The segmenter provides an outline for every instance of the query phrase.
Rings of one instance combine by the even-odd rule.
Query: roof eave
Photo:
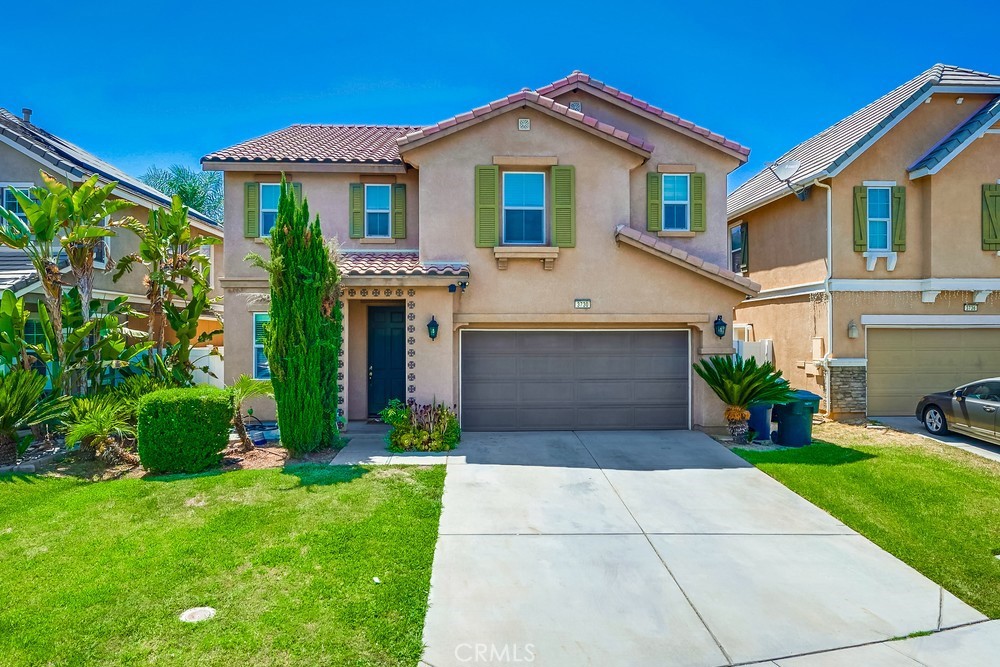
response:
[[[786,187],[781,190],[765,198],[731,211],[727,211],[727,221],[731,221],[736,218],[784,198],[795,193],[790,189]],[[832,176],[827,171],[824,171],[792,184],[796,187],[808,187],[814,184],[814,182],[824,180]]]
[[[373,173],[406,173],[408,166],[404,163],[394,163],[310,161],[270,160],[228,160],[210,159],[206,156],[201,161],[203,171],[261,172],[281,171],[300,172],[304,171],[313,172]]]

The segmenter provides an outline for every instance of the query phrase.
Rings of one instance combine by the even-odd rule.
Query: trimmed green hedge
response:
[[[189,388],[167,389],[153,392],[140,399],[138,409],[137,443],[140,459],[144,468],[155,473],[191,473],[200,472],[219,465],[222,459],[222,451],[228,444],[231,421],[234,413],[231,394],[225,390],[207,386]]]

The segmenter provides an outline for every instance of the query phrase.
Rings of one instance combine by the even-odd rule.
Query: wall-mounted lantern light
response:
[[[848,337],[851,339],[857,339],[859,336],[859,329],[857,325],[854,320],[851,320],[848,325],[847,330]]]
[[[724,337],[726,333],[727,325],[720,314],[715,321],[713,326],[715,333],[720,339]]]
[[[439,325],[433,315],[431,319],[427,325],[428,334],[429,338],[433,341],[437,338],[439,329]]]

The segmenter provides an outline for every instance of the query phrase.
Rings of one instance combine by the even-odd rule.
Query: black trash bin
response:
[[[812,440],[812,416],[818,412],[820,396],[804,390],[792,391],[792,398],[786,403],[773,406],[772,419],[778,424],[778,428],[772,435],[772,441],[779,445],[800,447],[810,444]]]

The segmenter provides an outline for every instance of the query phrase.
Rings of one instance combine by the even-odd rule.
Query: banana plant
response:
[[[32,367],[25,338],[25,330],[29,315],[23,299],[10,290],[3,290],[0,300],[0,372],[8,372],[18,367],[28,370]]]
[[[168,348],[166,360],[174,380],[182,384],[193,384],[193,370],[201,370],[210,373],[208,366],[198,367],[191,361],[191,353],[196,343],[208,343],[215,336],[222,333],[222,328],[198,333],[199,323],[203,317],[215,316],[211,305],[218,302],[219,298],[211,296],[211,291],[207,285],[207,267],[200,272],[200,279],[193,282],[189,299],[180,305],[170,302],[164,303],[164,313],[167,321],[177,337],[177,341]],[[213,348],[211,354],[218,354],[217,350]]]

